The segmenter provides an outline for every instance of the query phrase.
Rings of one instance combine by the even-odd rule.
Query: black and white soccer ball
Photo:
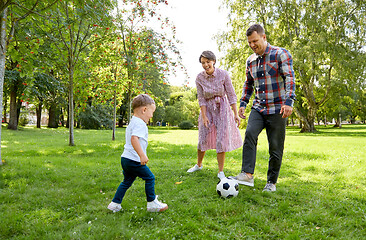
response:
[[[239,186],[236,180],[227,178],[222,178],[218,183],[216,187],[217,192],[221,197],[226,198],[236,197],[238,194],[239,190]]]

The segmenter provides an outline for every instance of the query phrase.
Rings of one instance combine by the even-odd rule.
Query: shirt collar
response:
[[[271,47],[271,46],[267,41],[267,46],[263,54],[264,55],[259,55],[257,54],[256,53],[257,57],[262,57],[260,56],[264,57],[269,54]]]

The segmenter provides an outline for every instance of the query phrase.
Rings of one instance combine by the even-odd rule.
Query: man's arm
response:
[[[254,89],[254,79],[251,75],[249,65],[250,67],[250,62],[251,61],[247,60],[246,75],[246,79],[244,83],[243,88],[242,95],[240,99],[240,106],[239,111],[238,113],[240,117],[244,119],[245,117],[245,109],[249,101]]]

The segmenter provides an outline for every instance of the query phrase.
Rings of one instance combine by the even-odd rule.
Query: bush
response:
[[[81,127],[81,128],[86,129],[112,129],[113,125],[113,118],[112,113],[113,111],[111,107],[109,107],[102,105],[98,105],[94,106],[87,106],[84,111],[79,114],[79,119]]]
[[[21,115],[19,119],[19,125],[22,126],[26,126],[29,122],[29,120],[26,116],[22,115]]]
[[[194,124],[192,122],[188,121],[185,121],[181,122],[178,126],[180,127],[178,128],[185,129],[190,129],[194,127]]]

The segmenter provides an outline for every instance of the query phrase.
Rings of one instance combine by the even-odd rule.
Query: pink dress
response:
[[[228,73],[229,72],[216,68],[213,74],[209,75],[204,71],[199,74],[196,79],[197,96],[200,107],[205,105],[207,109],[206,115],[210,122],[209,127],[205,127],[202,121],[201,112],[198,121],[199,136],[198,145],[198,150],[204,151],[215,148],[217,153],[228,152],[238,148],[242,146],[242,139],[234,118],[234,114],[230,106],[231,105],[237,102],[237,97]]]

